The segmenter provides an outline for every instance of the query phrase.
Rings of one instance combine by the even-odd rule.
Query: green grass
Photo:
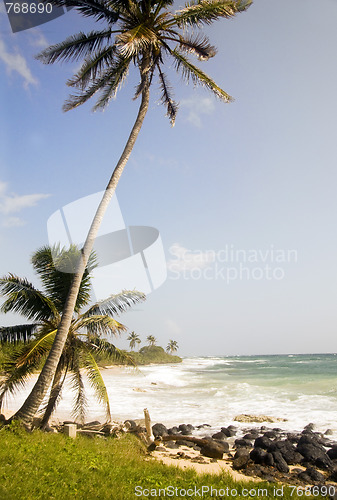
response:
[[[274,486],[266,483],[236,482],[226,475],[198,475],[192,470],[187,471],[165,466],[148,457],[145,449],[136,437],[127,434],[120,439],[109,438],[101,439],[91,439],[81,436],[73,440],[61,434],[47,434],[37,430],[30,434],[13,425],[9,428],[4,427],[0,431],[0,500],[70,500],[74,499],[93,500],[126,500],[140,498],[201,498],[206,499],[215,498],[215,494],[206,493],[202,496],[164,495],[164,489],[170,486],[179,490],[196,489],[201,491],[202,486],[220,490],[225,488],[234,489],[237,493],[236,499],[263,498],[279,498],[274,495]],[[289,500],[301,498],[284,487],[282,499]],[[149,490],[147,496],[134,495],[140,488]],[[268,490],[268,496],[257,495],[257,489]],[[253,490],[253,495],[245,494],[248,490]],[[230,494],[221,498],[234,498]],[[163,489],[159,497],[159,488]],[[157,497],[153,494],[156,489]]]

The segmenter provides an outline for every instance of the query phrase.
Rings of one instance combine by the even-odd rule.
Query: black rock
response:
[[[221,431],[226,437],[231,437],[236,435],[236,430],[228,428],[223,427],[222,426]]]
[[[248,433],[244,435],[243,438],[244,439],[251,440],[255,440],[258,436],[258,434],[254,433]]]
[[[245,468],[247,465],[250,459],[249,450],[245,448],[240,448],[236,453],[234,457],[233,463],[232,465],[235,470],[239,470]]]
[[[322,474],[312,467],[308,467],[305,471],[301,472],[298,474],[298,478],[305,482],[325,482],[325,478]]]
[[[224,433],[220,432],[219,432],[214,434],[213,433],[212,438],[215,439],[219,440],[223,440],[227,437]]]
[[[229,446],[228,442],[221,440],[214,440],[218,443],[225,453],[229,452]]]
[[[157,423],[152,426],[152,430],[153,434],[155,437],[167,435],[168,434],[168,430],[164,424],[160,423]]]
[[[180,424],[178,428],[181,433],[181,434],[185,435],[189,435],[194,429],[193,425],[189,424]]]
[[[327,454],[331,460],[337,459],[337,445],[333,445],[333,447],[327,451]]]
[[[272,454],[272,453],[267,452],[265,456],[265,457],[264,461],[265,465],[270,466],[274,466],[275,463],[274,458]]]
[[[177,435],[179,434],[179,430],[177,426],[173,426],[173,427],[168,429],[168,431],[167,431],[169,435]]]
[[[201,447],[200,452],[203,455],[210,458],[221,459],[223,458],[223,454],[224,452],[222,447],[222,443],[221,443],[214,441],[209,441],[209,442]]]
[[[268,447],[267,451],[272,453],[274,451],[279,451],[282,455],[288,465],[293,465],[302,463],[303,459],[303,455],[301,455],[292,443],[288,440],[280,441],[276,441],[272,443],[270,447]]]
[[[209,424],[203,424],[196,426],[197,429],[201,429],[207,427],[211,427],[211,425]]]
[[[274,439],[278,437],[277,436],[278,434],[274,431],[268,431],[264,433],[264,436],[270,439]]]
[[[236,439],[235,442],[235,447],[246,447],[251,448],[252,446],[252,441],[244,439],[240,438],[242,439]]]
[[[272,445],[272,441],[267,437],[265,435],[260,437],[259,437],[255,440],[254,445],[255,448],[261,448],[266,450]]]
[[[332,481],[337,482],[337,467],[335,467],[332,471],[328,478],[328,480]],[[337,493],[337,489],[336,487],[336,491]]]
[[[256,464],[264,464],[265,462],[265,458],[267,454],[267,452],[263,449],[259,447],[255,447],[250,453],[250,457],[252,461]]]
[[[275,466],[279,471],[283,473],[287,473],[289,472],[289,468],[285,460],[282,455],[279,451],[275,451],[273,452],[272,453],[274,459],[275,465]]]

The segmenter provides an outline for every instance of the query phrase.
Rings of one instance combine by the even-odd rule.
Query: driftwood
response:
[[[194,443],[200,447],[200,453],[205,456],[212,458],[218,459],[222,459],[224,452],[228,451],[228,446],[227,442],[226,445],[211,439],[199,438],[191,436],[177,435],[166,435],[155,438],[154,445],[157,446],[161,443],[174,440],[175,441],[186,441]],[[149,451],[153,451],[154,447],[151,450],[149,446]]]

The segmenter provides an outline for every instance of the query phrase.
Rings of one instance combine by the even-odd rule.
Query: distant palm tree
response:
[[[161,90],[161,101],[166,107],[168,116],[173,126],[176,116],[178,107],[163,69],[169,58],[172,66],[187,82],[203,86],[224,102],[229,102],[232,98],[222,89],[201,69],[191,62],[189,54],[195,55],[200,61],[206,61],[216,54],[216,50],[205,35],[190,34],[189,30],[199,28],[221,18],[230,18],[248,8],[253,0],[194,0],[186,4],[184,8],[173,12],[170,8],[174,0],[48,0],[54,5],[64,7],[74,7],[84,16],[106,24],[101,30],[94,30],[87,34],[82,32],[44,50],[38,57],[44,64],[52,64],[58,61],[84,61],[80,69],[68,83],[72,87],[79,90],[63,105],[66,111],[78,107],[99,93],[94,109],[103,109],[116,94],[124,82],[131,66],[134,65],[139,74],[139,83],[136,90],[135,98],[141,97],[141,101],[137,117],[121,156],[114,170],[93,220],[82,251],[82,259],[76,271],[53,346],[35,386],[23,405],[14,417],[26,423],[31,422],[52,380],[68,334],[83,273],[102,220],[110,200],[113,195],[140,131],[149,106],[150,90],[154,74],[157,74]]]
[[[139,335],[132,331],[129,335],[127,339],[129,341],[130,349],[132,350],[135,348],[136,344],[140,344],[141,342]]]
[[[33,267],[45,286],[42,292],[26,280],[11,274],[0,279],[0,292],[6,299],[1,308],[1,313],[18,312],[34,323],[0,328],[0,340],[11,340],[21,338],[31,340],[14,351],[2,367],[0,387],[0,410],[5,394],[14,393],[25,384],[30,374],[39,369],[40,363],[49,352],[53,343],[73,274],[61,272],[62,266],[67,266],[79,259],[79,250],[74,246],[65,251],[44,247],[35,252],[32,258]],[[83,313],[82,308],[90,301],[90,272],[96,265],[95,258],[92,254],[82,280],[75,311],[64,347],[54,377],[48,403],[44,410],[42,426],[46,425],[60,398],[66,375],[69,375],[72,387],[77,391],[73,411],[74,417],[83,421],[87,404],[81,368],[85,368],[90,384],[94,390],[99,401],[105,405],[107,419],[110,419],[110,409],[107,391],[95,358],[101,353],[113,360],[130,362],[130,358],[101,336],[114,335],[124,332],[127,328],[113,318],[128,307],[145,299],[144,295],[138,292],[123,292],[93,305]],[[53,264],[57,258],[57,267]]]
[[[177,351],[179,347],[177,341],[171,340],[170,340],[167,346],[166,351],[170,354]]]
[[[150,335],[146,337],[146,339],[148,343],[150,346],[154,346],[156,344],[157,340],[154,336]]]

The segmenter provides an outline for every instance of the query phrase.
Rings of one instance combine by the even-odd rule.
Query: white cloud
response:
[[[207,251],[205,252],[197,250],[192,251],[182,246],[178,243],[174,243],[169,249],[170,254],[175,257],[167,261],[167,266],[168,270],[175,272],[188,271],[195,269],[203,269],[211,263],[215,261],[215,255],[214,251]]]
[[[36,194],[20,195],[13,193],[8,192],[8,187],[7,183],[0,181],[0,212],[4,217],[2,223],[2,225],[6,227],[19,226],[24,224],[24,220],[19,217],[11,215],[16,214],[23,210],[37,205],[40,200],[47,198],[51,195],[47,194]]]
[[[30,38],[30,45],[34,47],[36,47],[42,49],[46,48],[49,44],[47,40],[44,35],[39,28],[28,29],[28,34]]]
[[[29,68],[25,58],[16,50],[10,52],[7,47],[3,40],[0,39],[0,60],[5,64],[7,73],[12,75],[12,72],[16,72],[23,78],[24,82],[24,87],[26,88],[30,85],[37,85],[38,81],[32,74]]]
[[[180,103],[181,108],[187,110],[187,115],[185,112],[185,120],[189,122],[195,126],[200,128],[202,125],[201,115],[209,115],[214,111],[215,107],[213,99],[209,97],[200,97],[199,95],[195,95],[188,99],[183,99]]]

